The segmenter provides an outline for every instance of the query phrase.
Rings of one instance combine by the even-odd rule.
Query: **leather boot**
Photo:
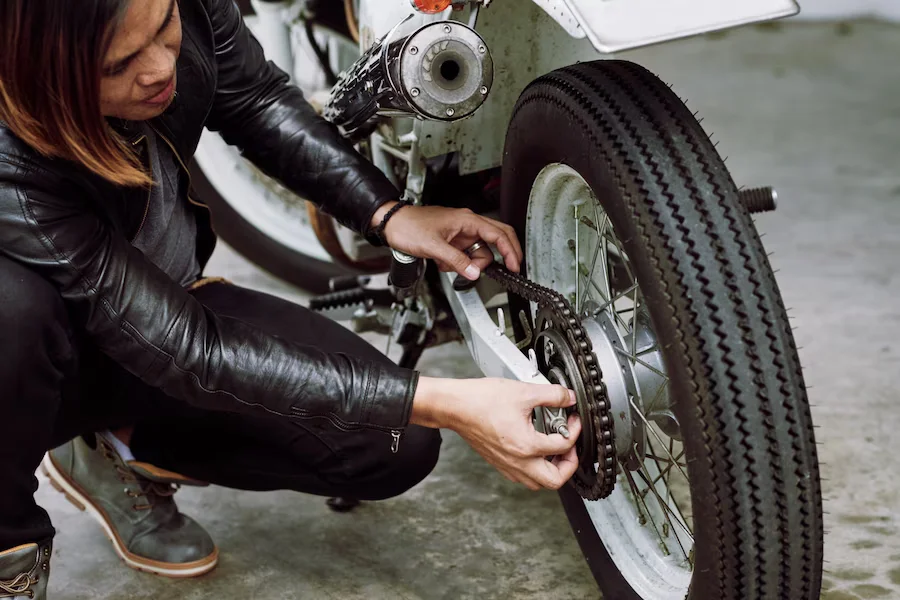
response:
[[[40,544],[32,543],[23,545],[4,551],[0,551],[0,598],[19,600],[46,600],[46,592],[49,575],[49,565],[52,549],[51,541]]]
[[[209,535],[198,523],[178,511],[173,495],[180,484],[204,485],[145,463],[125,462],[109,442],[99,435],[95,435],[96,447],[92,448],[81,436],[47,453],[42,465],[53,486],[64,494],[78,508],[86,511],[100,523],[118,555],[132,568],[170,577],[194,577],[212,570],[217,565],[218,551]]]

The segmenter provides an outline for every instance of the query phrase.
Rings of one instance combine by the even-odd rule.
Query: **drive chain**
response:
[[[590,414],[580,415],[582,419],[591,419],[595,434],[596,454],[599,467],[595,470],[593,464],[581,465],[570,482],[584,499],[593,500],[605,498],[613,491],[616,478],[616,460],[614,422],[610,412],[611,406],[598,362],[592,350],[592,345],[576,313],[563,295],[555,291],[539,285],[494,263],[484,269],[484,274],[497,282],[508,291],[538,305],[539,309],[547,309],[551,316],[552,326],[564,333],[571,353],[576,359],[587,396],[585,403]],[[535,341],[539,332],[534,331]]]

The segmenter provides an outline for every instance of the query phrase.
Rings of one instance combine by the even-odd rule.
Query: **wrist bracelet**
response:
[[[379,241],[381,245],[386,246],[388,245],[387,241],[384,235],[384,231],[389,220],[403,207],[413,205],[409,200],[400,200],[385,214],[380,224],[371,231],[372,236]]]

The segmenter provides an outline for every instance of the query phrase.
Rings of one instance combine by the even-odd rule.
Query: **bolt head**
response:
[[[455,114],[455,110],[452,108],[447,108],[446,112],[447,116],[451,117]]]
[[[482,54],[486,53],[487,48],[483,45],[479,45],[478,49],[479,53],[483,53]]]
[[[418,47],[414,46],[412,46],[411,48],[410,46],[409,52],[411,55],[415,55],[418,54],[419,50]]]
[[[410,90],[410,94],[414,97],[418,97],[420,95],[420,91],[419,88],[413,88]]]
[[[480,88],[480,92],[483,96],[484,95],[488,94],[488,90],[487,86],[483,86]]]
[[[447,25],[446,24],[443,28],[444,33],[449,34],[453,31],[452,30],[451,26]]]

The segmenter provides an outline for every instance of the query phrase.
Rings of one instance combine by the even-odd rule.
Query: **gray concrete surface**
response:
[[[794,322],[811,392],[826,483],[826,600],[900,597],[900,519],[897,515],[900,464],[898,388],[900,373],[900,28],[873,23],[843,25],[798,25],[747,29],[636,52],[630,56],[661,74],[702,114],[740,184],[774,184],[783,198],[778,212],[758,218]],[[476,457],[458,437],[447,434],[441,461],[431,478],[402,498],[364,506],[348,516],[330,513],[321,499],[292,493],[245,493],[222,489],[186,490],[179,493],[180,506],[207,526],[222,550],[221,564],[213,574],[198,580],[172,581],[132,571],[117,560],[98,527],[42,481],[37,498],[50,510],[58,530],[50,590],[52,600],[98,599],[393,598],[416,599],[495,598],[587,598],[599,596],[553,493],[530,493],[503,480]],[[208,269],[240,283],[303,301],[303,295],[263,274],[221,246]],[[477,370],[460,345],[427,351],[420,366],[430,375],[476,376]]]

